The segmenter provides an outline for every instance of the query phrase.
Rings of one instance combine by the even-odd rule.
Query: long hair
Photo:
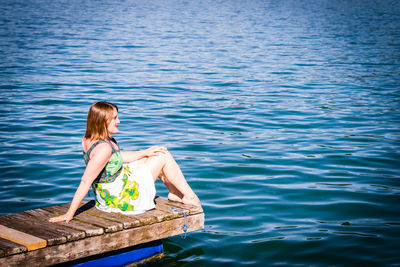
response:
[[[89,110],[87,119],[86,132],[84,137],[87,139],[96,140],[104,140],[110,137],[110,133],[108,131],[108,124],[112,119],[114,112],[115,108],[118,112],[118,107],[111,103],[103,101],[98,101],[93,103]]]

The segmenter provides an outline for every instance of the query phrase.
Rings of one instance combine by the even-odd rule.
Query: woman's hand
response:
[[[53,217],[49,219],[49,222],[53,223],[62,222],[67,222],[67,223],[72,220],[73,216],[66,214],[62,215],[56,217]]]
[[[123,157],[123,162],[127,163],[131,162],[145,158],[156,156],[163,154],[168,153],[167,148],[162,146],[153,146],[149,148],[144,150],[134,151],[121,151],[122,159]]]
[[[145,157],[149,157],[156,156],[160,155],[160,153],[164,154],[167,153],[167,149],[166,147],[158,146],[153,146],[145,150]]]

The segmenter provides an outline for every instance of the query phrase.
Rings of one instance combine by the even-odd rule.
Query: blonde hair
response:
[[[110,137],[110,133],[108,131],[108,124],[113,117],[114,113],[114,109],[118,111],[118,107],[111,103],[103,101],[98,101],[93,103],[89,110],[87,118],[86,132],[84,137],[87,139],[96,140],[104,140]]]

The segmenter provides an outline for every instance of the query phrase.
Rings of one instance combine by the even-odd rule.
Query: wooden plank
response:
[[[20,244],[24,246],[29,250],[33,250],[41,248],[46,247],[47,243],[46,240],[20,231],[7,227],[3,225],[0,225],[0,237],[16,243]]]
[[[123,224],[119,222],[116,222],[111,220],[105,219],[87,214],[83,212],[80,213],[76,212],[74,217],[73,220],[76,220],[85,223],[90,224],[104,228],[104,231],[108,233],[109,232],[114,232],[119,231],[123,229]],[[55,206],[43,208],[43,209],[53,213],[61,215],[67,212],[68,208],[68,207],[64,205],[62,206]]]
[[[163,220],[171,219],[175,218],[174,214],[170,213],[166,213],[166,212],[154,209],[152,210],[150,210],[142,214],[133,216],[137,217],[142,224],[143,225],[150,225],[155,223],[165,221]]]
[[[95,207],[95,201],[91,200],[82,202],[79,209],[77,211],[73,221],[79,221],[104,227],[106,232],[113,232],[121,229],[112,228],[114,224],[109,224],[111,221],[122,225],[123,229],[127,229],[157,222],[164,220],[170,220],[184,215],[178,212],[171,212],[171,210],[166,208],[160,209],[156,207],[156,211],[148,211],[144,213],[136,215],[126,215],[119,213],[115,213],[103,212]],[[65,213],[68,209],[70,204],[63,204],[65,205],[43,208],[46,210],[60,215]],[[159,196],[156,201],[158,206],[177,204]],[[194,211],[193,214],[200,213],[198,208],[194,206],[182,205],[177,208],[180,209],[185,208],[186,213],[190,214],[189,209],[194,207]],[[80,214],[86,214],[95,217],[100,218],[100,220],[93,221],[91,218]],[[107,223],[101,223],[103,222],[109,222]],[[200,211],[202,211],[201,207]]]
[[[129,229],[122,231],[105,234],[101,236],[96,236],[72,242],[65,243],[58,246],[51,246],[38,250],[12,255],[8,257],[0,258],[0,266],[18,266],[26,264],[27,262],[39,264],[43,266],[48,265],[52,265],[109,251],[123,248],[184,233],[182,225],[187,224],[187,232],[198,230],[204,228],[204,213],[194,215],[144,226]]]
[[[93,216],[99,217],[108,220],[114,221],[123,224],[124,229],[127,229],[153,223],[159,222],[165,220],[169,220],[178,217],[178,216],[170,212],[168,213],[160,211],[154,210],[146,211],[145,213],[134,215],[126,215],[119,213],[114,213],[104,212],[98,209],[94,205],[94,201],[89,201],[89,202],[82,204],[78,211]]]
[[[5,216],[0,217],[0,224],[4,225],[8,227],[22,232],[27,233],[45,240],[47,241],[47,245],[54,245],[64,243],[68,240],[65,236],[60,236],[58,233],[45,228],[43,226],[39,225],[33,221],[27,221],[25,217],[20,214],[11,215]]]
[[[87,214],[112,221],[122,223],[124,229],[127,229],[140,226],[142,223],[136,218],[135,218],[118,213],[109,213],[101,211],[95,208],[92,209],[84,212]]]
[[[158,197],[155,199],[156,203],[156,208],[158,205],[158,209],[167,210],[171,211],[171,207],[174,207],[175,209],[182,210],[188,212],[188,215],[198,214],[199,213],[203,213],[203,210],[201,206],[199,206],[189,205],[177,202],[171,201],[166,198],[160,197]]]
[[[1,216],[0,221],[4,222],[6,220],[10,220],[7,223],[9,227],[28,233],[31,231],[35,232],[38,237],[42,238],[47,240],[48,245],[59,244],[67,241],[71,241],[79,239],[84,238],[85,234],[83,231],[79,231],[71,228],[67,228],[59,224],[53,224],[47,221],[39,220],[36,218],[25,212],[16,214],[2,217]]]
[[[91,225],[92,224],[87,224],[77,221],[71,220],[73,221],[67,222],[69,223],[64,222],[60,222],[55,224],[66,229],[72,229],[78,231],[79,235],[79,238],[84,238],[85,236],[89,236],[100,235],[104,233],[104,229],[100,227]],[[42,220],[43,221],[48,222],[49,219],[55,216],[56,216],[56,214],[40,209],[37,209],[33,210],[29,210],[24,212],[34,217],[38,220]]]
[[[169,212],[173,214],[177,217],[181,217],[185,216],[183,214],[184,211],[187,215],[189,214],[189,210],[187,209],[182,209],[172,205],[176,203],[174,202],[172,202],[166,199],[162,199],[158,198],[156,200],[156,208],[165,212]]]
[[[99,217],[103,219],[117,222],[122,223],[122,224],[125,230],[126,229],[136,227],[141,225],[142,224],[137,218],[129,216],[124,215],[120,213],[114,213],[106,212],[102,211],[96,208],[94,204],[94,201],[90,201],[86,203],[81,205],[81,206],[78,210],[85,213],[86,214],[93,216]]]
[[[27,212],[24,212],[19,214],[23,219],[23,215],[27,223],[34,224],[38,226],[38,227],[42,227],[46,229],[47,231],[51,231],[58,234],[66,237],[67,241],[72,241],[84,238],[85,236],[85,232],[66,227],[61,224],[53,223],[48,222],[48,220],[43,220],[40,216],[38,217],[34,216]]]
[[[27,251],[27,247],[24,246],[20,244],[10,241],[6,239],[0,238],[0,249],[1,247],[0,257],[4,257],[3,256],[15,254]],[[1,229],[0,231],[3,233],[3,232]]]

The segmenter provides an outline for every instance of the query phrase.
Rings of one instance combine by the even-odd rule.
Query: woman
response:
[[[88,114],[86,132],[82,142],[86,167],[79,186],[76,191],[68,211],[63,215],[51,218],[49,222],[69,222],[73,217],[80,204],[92,186],[95,194],[97,208],[107,212],[118,212],[126,214],[136,214],[154,208],[155,187],[154,183],[159,177],[169,190],[168,199],[192,205],[200,206],[200,200],[188,184],[177,163],[165,147],[154,146],[142,151],[120,151],[119,146],[111,134],[117,134],[119,121],[117,106],[109,102],[97,101],[91,107]]]

